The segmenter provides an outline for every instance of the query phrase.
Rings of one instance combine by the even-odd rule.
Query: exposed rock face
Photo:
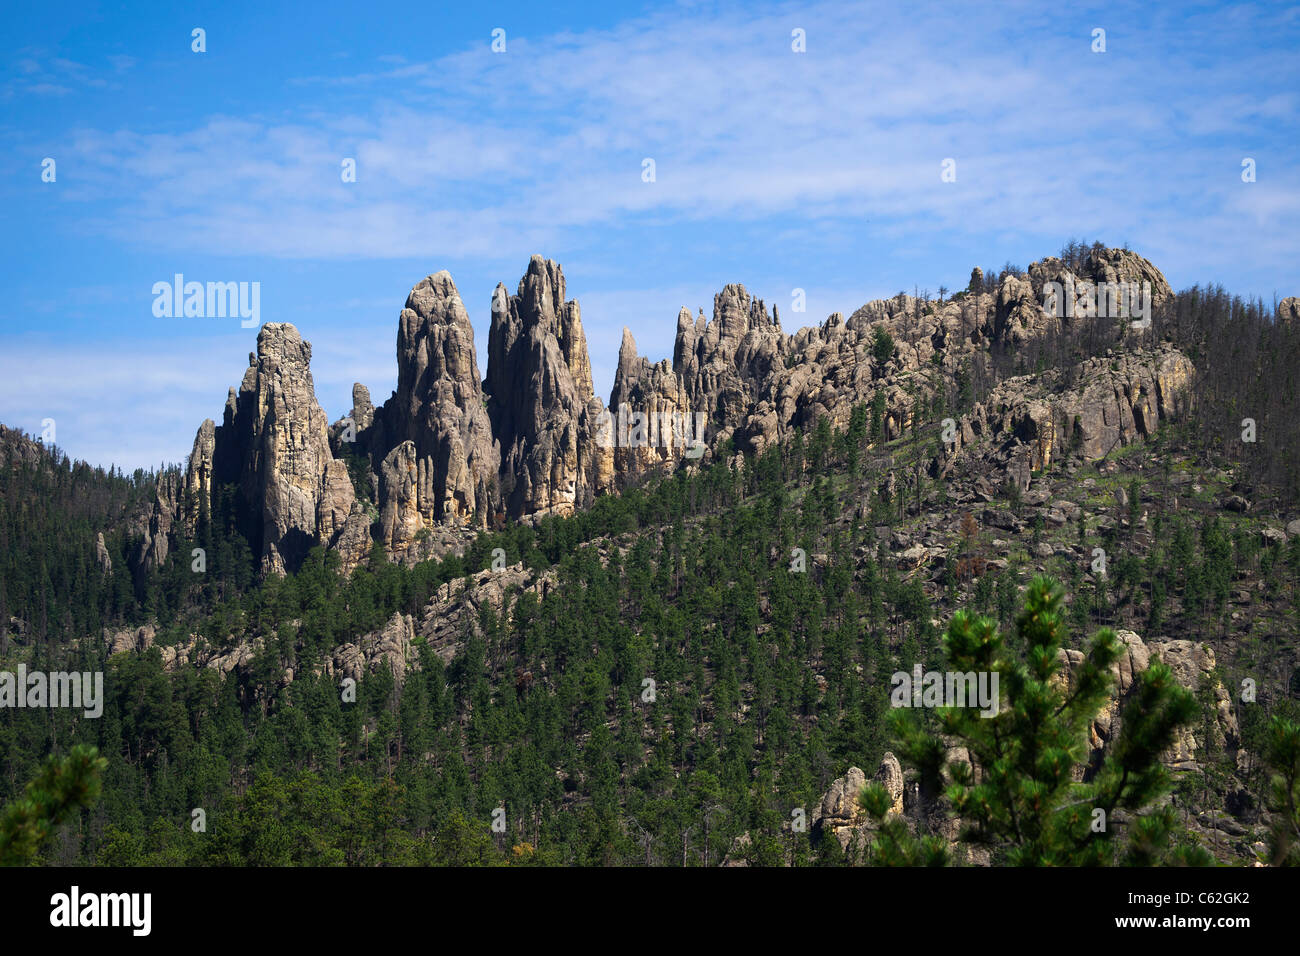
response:
[[[1300,298],[1292,296],[1282,299],[1278,306],[1278,316],[1279,322],[1295,322],[1300,321]]]
[[[188,530],[191,534],[197,526],[204,502],[211,506],[216,449],[216,428],[212,419],[205,419],[198,430],[183,480],[182,517]]]
[[[1089,254],[1080,274],[1076,275],[1059,259],[1050,257],[1031,264],[1024,278],[1007,274],[999,291],[993,333],[996,342],[1015,345],[1077,323],[1091,321],[1112,321],[1130,312],[1119,302],[1107,301],[1105,291],[1126,283],[1140,290],[1148,290],[1152,309],[1172,297],[1172,290],[1163,276],[1148,260],[1127,250],[1095,248]],[[1060,290],[1050,287],[1048,283],[1056,283]],[[1093,314],[1079,312],[1080,306]],[[1072,298],[1067,308],[1066,298]]]
[[[95,549],[96,553],[96,562],[102,574],[109,575],[112,573],[112,560],[106,545],[103,533],[97,533]]]
[[[145,625],[133,630],[124,630],[111,631],[105,627],[102,632],[102,639],[107,648],[109,656],[126,651],[143,652],[153,646],[156,638],[156,631],[153,625]]]
[[[445,270],[423,280],[412,289],[400,317],[397,345],[398,383],[396,394],[383,407],[386,441],[391,448],[410,442],[415,462],[413,507],[428,522],[467,523],[477,515],[481,527],[498,499],[496,488],[500,457],[485,404],[470,319],[450,275]],[[354,393],[354,416],[360,429],[373,412],[367,409],[370,397]]]
[[[1115,340],[1138,335],[1127,322],[1078,316],[1053,320],[1043,309],[1045,283],[1149,282],[1153,309],[1172,294],[1166,281],[1148,261],[1128,251],[1094,248],[1078,277],[1057,259],[1033,263],[1024,278],[1006,273],[996,295],[985,294],[983,272],[974,269],[969,292],[941,303],[902,294],[866,304],[845,321],[840,314],[786,337],[778,320],[739,286],[728,286],[715,300],[713,322],[680,312],[672,365],[639,358],[630,335],[624,337],[610,409],[627,402],[657,409],[706,411],[710,422],[709,445],[733,436],[738,450],[756,452],[798,428],[809,429],[824,415],[835,427],[847,426],[853,407],[884,398],[881,432],[889,441],[913,426],[917,406],[936,391],[936,382],[961,374],[995,342],[1010,348],[1070,323],[1103,322],[1101,334]],[[1025,489],[1032,471],[1069,452],[1093,459],[1153,431],[1158,421],[1176,411],[1194,372],[1188,359],[1169,347],[1128,348],[1110,359],[1086,362],[1075,379],[1047,372],[1009,381],[959,426],[959,434],[932,472],[945,473],[963,448],[976,444]],[[643,449],[615,456],[621,483],[672,458]],[[879,335],[887,336],[890,348],[876,348]]]
[[[420,489],[422,476],[414,443],[405,441],[392,450],[384,460],[380,471],[380,494],[384,504],[380,520],[381,540],[391,552],[404,552],[411,546],[419,532],[425,528],[424,516],[420,508]]]
[[[415,658],[412,648],[415,632],[412,617],[396,612],[381,630],[365,635],[354,643],[345,644],[335,648],[326,668],[327,673],[339,679],[346,677],[358,681],[362,680],[367,672],[377,667],[388,667],[399,687],[404,681],[407,672]]]
[[[1219,751],[1236,748],[1239,740],[1239,728],[1228,691],[1214,676],[1215,658],[1213,650],[1206,645],[1186,640],[1160,641],[1147,644],[1134,631],[1120,630],[1115,633],[1124,646],[1124,652],[1112,669],[1115,683],[1111,699],[1103,706],[1094,719],[1090,733],[1094,761],[1099,760],[1119,736],[1122,725],[1121,714],[1137,680],[1156,656],[1171,668],[1175,679],[1184,687],[1195,692],[1208,685],[1215,700],[1215,716],[1208,743]],[[1207,743],[1203,727],[1193,724],[1182,728],[1174,743],[1161,759],[1173,771],[1196,770]],[[1076,650],[1063,650],[1062,654],[1067,666],[1058,677],[1070,688],[1074,671],[1083,661],[1083,652]]]
[[[398,389],[376,410],[366,386],[355,384],[350,415],[328,427],[312,391],[309,347],[290,325],[266,325],[240,389],[229,396],[222,425],[202,424],[181,487],[161,487],[140,560],[162,561],[173,516],[192,531],[204,502],[223,484],[239,483],[246,512],[242,521],[267,570],[291,569],[315,542],[338,549],[348,569],[365,559],[373,532],[391,558],[410,562],[458,548],[473,529],[549,514],[565,515],[654,471],[710,461],[720,443],[732,438],[737,452],[755,453],[824,417],[842,429],[857,405],[877,408],[880,437],[887,442],[932,421],[917,420],[919,411],[997,345],[1005,352],[1076,322],[1099,321],[1099,334],[1125,347],[1072,368],[1009,379],[962,419],[929,470],[935,478],[962,466],[992,466],[1026,491],[1033,473],[1072,453],[1091,460],[1150,433],[1179,407],[1194,371],[1184,355],[1119,321],[1053,316],[1042,307],[1050,283],[1149,282],[1153,307],[1170,295],[1168,284],[1148,261],[1130,252],[1094,247],[1075,276],[1060,259],[1043,259],[1022,274],[1004,273],[994,295],[980,270],[973,271],[969,290],[942,301],[899,294],[786,336],[777,315],[740,285],[728,285],[714,298],[712,319],[680,310],[672,360],[648,361],[625,329],[608,412],[595,395],[578,303],[567,299],[560,265],[534,255],[514,295],[498,285],[492,303],[486,380],[480,381],[471,320],[450,275],[436,272],[412,288],[398,322]]]
[[[367,430],[373,425],[375,417],[375,409],[372,403],[368,388],[360,383],[354,383],[352,392],[353,402],[351,417],[357,431],[361,432]]]
[[[43,444],[30,438],[23,432],[0,425],[0,466],[13,465],[35,466],[51,453]]]
[[[594,395],[589,360],[577,302],[565,300],[564,274],[556,263],[534,255],[514,297],[499,285],[493,297],[486,390],[493,431],[501,446],[501,489],[506,512],[512,516],[535,514],[571,514],[575,508],[589,505],[595,494],[612,488],[613,450],[600,442],[599,428],[603,405]]]
[[[989,398],[961,420],[949,461],[962,446],[983,443],[984,458],[991,460],[1023,490],[1028,489],[1032,471],[1044,469],[1066,454],[1077,453],[1087,459],[1097,459],[1140,438],[1153,434],[1159,422],[1178,415],[1188,398],[1194,370],[1188,358],[1168,345],[1085,361],[1073,372],[1078,384],[1066,388],[1058,371],[1008,379],[1000,384]]]
[[[868,782],[862,770],[851,766],[844,776],[835,780],[813,812],[811,824],[815,838],[835,838],[843,851],[858,843],[876,825],[859,805],[857,798]],[[892,803],[886,815],[898,815],[904,812],[904,776],[898,760],[891,752],[884,755],[872,781],[882,784],[890,796]]]
[[[164,472],[159,478],[152,508],[149,514],[141,516],[129,526],[132,532],[141,535],[142,539],[133,562],[133,567],[140,570],[159,567],[165,562],[170,549],[170,537],[172,525],[179,508],[180,498],[180,478],[173,472]]]
[[[625,327],[610,401],[611,423],[615,446],[613,464],[616,475],[640,475],[660,467],[671,467],[689,454],[688,444],[697,438],[695,421],[685,383],[675,375],[667,359],[653,365],[637,354],[635,341],[630,331]],[[693,325],[689,311],[683,308],[678,319],[678,343],[693,342]]]
[[[313,544],[336,545],[350,517],[355,496],[345,463],[331,454],[326,416],[316,401],[310,369],[311,348],[291,324],[269,323],[259,333],[257,355],[253,355],[238,392],[229,396],[222,425],[217,429],[209,419],[200,426],[182,486],[180,515],[192,529],[203,500],[211,504],[214,487],[225,482],[237,482],[245,508],[243,522],[266,572],[281,573],[295,568]],[[150,551],[160,553],[156,540]],[[163,510],[176,513],[175,506]]]

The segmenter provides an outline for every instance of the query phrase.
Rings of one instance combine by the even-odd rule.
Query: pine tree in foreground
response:
[[[954,615],[944,641],[949,671],[997,674],[1001,700],[997,716],[983,717],[976,706],[938,708],[939,734],[926,731],[914,710],[900,708],[889,715],[902,757],[917,769],[923,794],[944,793],[963,825],[961,841],[989,848],[996,863],[1019,866],[1153,865],[1160,864],[1207,865],[1213,860],[1203,848],[1173,845],[1176,831],[1175,810],[1160,800],[1169,789],[1169,776],[1158,757],[1173,743],[1176,730],[1196,718],[1195,695],[1175,682],[1170,668],[1155,658],[1140,676],[1123,711],[1120,735],[1087,783],[1076,782],[1075,770],[1087,760],[1089,726],[1111,693],[1113,667],[1123,650],[1113,630],[1103,629],[1094,636],[1072,674],[1064,673],[1065,615],[1060,587],[1050,578],[1038,577],[1028,586],[1017,622],[1017,647],[1007,643],[993,619],[960,611]],[[890,797],[879,783],[864,788],[861,804],[880,825],[866,859],[878,865],[944,865],[950,861],[944,841],[934,837],[914,838],[898,816],[886,816]],[[965,747],[974,764],[946,759],[952,747]],[[1111,824],[1117,810],[1129,816],[1128,826],[1118,830]]]
[[[77,810],[91,807],[98,798],[101,788],[100,774],[107,768],[107,761],[98,755],[97,747],[75,746],[65,758],[50,756],[35,780],[28,784],[24,796],[10,804],[0,815],[0,866],[29,865],[38,861],[38,855],[60,825]]]

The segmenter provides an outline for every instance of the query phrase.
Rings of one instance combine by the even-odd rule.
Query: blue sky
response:
[[[185,459],[202,418],[219,418],[227,388],[239,382],[256,334],[231,318],[155,318],[152,285],[181,272],[188,280],[260,282],[262,321],[292,321],[312,343],[317,396],[332,419],[348,412],[352,381],[366,382],[378,403],[394,388],[397,317],[409,288],[428,273],[449,269],[474,320],[482,373],[493,286],[514,288],[533,252],[558,260],[582,309],[598,392],[607,398],[625,324],[652,360],[670,356],[678,308],[706,309],[723,284],[738,281],[779,309],[787,332],[905,288],[963,287],[973,265],[1028,264],[1074,237],[1130,245],[1161,267],[1176,288],[1214,281],[1248,296],[1300,295],[1300,9],[1290,4],[974,4],[410,4],[405,10],[350,3],[66,4],[11,4],[0,41],[0,243],[0,422],[34,432],[53,417],[57,443],[73,457],[131,468]],[[806,289],[807,312],[791,313],[792,289]],[[343,159],[356,159],[357,182],[341,182]],[[206,53],[191,52],[193,28],[206,30]],[[1256,182],[1241,182],[1244,157],[1256,160]],[[956,182],[940,181],[945,158],[956,160]],[[56,160],[56,181],[41,181],[44,158]],[[1093,29],[1105,29],[1106,52],[1093,52]],[[805,31],[806,53],[791,50],[794,29]],[[655,182],[642,181],[643,159],[655,159]],[[505,30],[505,53],[490,49],[496,28]]]

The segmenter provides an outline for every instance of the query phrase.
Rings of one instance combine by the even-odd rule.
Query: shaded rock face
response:
[[[1088,360],[1072,371],[1076,384],[1067,387],[1058,371],[1008,379],[961,421],[952,447],[932,470],[944,475],[964,446],[977,446],[979,459],[1004,474],[1023,491],[1029,489],[1032,472],[1050,467],[1054,461],[1073,453],[1090,460],[1102,458],[1115,449],[1152,435],[1160,422],[1177,416],[1189,399],[1194,367],[1182,353],[1167,345]]]
[[[200,427],[182,484],[180,508],[173,507],[192,529],[204,501],[211,505],[214,488],[226,482],[238,484],[242,506],[241,521],[265,572],[280,574],[295,569],[312,546],[337,544],[352,512],[354,493],[345,462],[335,458],[330,448],[326,415],[316,401],[310,369],[311,347],[291,324],[267,323],[259,333],[257,347],[237,393],[232,390],[220,428],[207,420]]]
[[[595,495],[612,488],[613,450],[600,441],[599,427],[603,405],[594,395],[589,359],[577,302],[565,300],[565,280],[557,263],[534,255],[515,295],[509,297],[500,285],[493,296],[486,386],[492,429],[501,447],[500,477],[504,511],[512,517],[534,514],[571,514],[576,508],[589,506]]]
[[[467,523],[478,513],[482,522],[496,503],[500,454],[494,439],[482,389],[470,319],[450,275],[444,271],[426,278],[412,289],[400,317],[397,343],[398,389],[382,410],[385,433],[390,448],[409,442],[416,462],[413,506],[426,522]],[[354,391],[354,420],[363,431],[373,417],[368,394]]]

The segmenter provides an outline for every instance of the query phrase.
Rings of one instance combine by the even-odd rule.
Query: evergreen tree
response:
[[[49,757],[37,778],[28,784],[23,797],[11,803],[0,815],[0,866],[27,865],[38,862],[40,854],[59,826],[80,809],[91,807],[99,797],[102,785],[101,775],[107,768],[107,762],[93,746],[78,745],[65,758]]]
[[[1176,730],[1196,718],[1196,697],[1176,683],[1169,668],[1155,659],[1140,677],[1122,716],[1122,729],[1108,756],[1084,783],[1074,781],[1075,770],[1087,760],[1089,724],[1111,692],[1111,670],[1122,650],[1113,630],[1103,629],[1093,637],[1073,674],[1063,673],[1066,637],[1060,587],[1048,577],[1038,577],[1028,587],[1017,623],[1018,645],[1006,642],[993,619],[959,611],[953,616],[944,643],[950,672],[997,675],[1001,700],[997,716],[985,717],[974,704],[938,709],[939,734],[926,730],[912,709],[896,709],[891,716],[903,756],[919,770],[922,793],[936,795],[943,785],[953,813],[963,820],[962,840],[991,848],[997,861],[1019,866],[1181,863],[1202,865],[1210,860],[1205,850],[1170,847],[1175,825],[1173,808],[1152,806],[1168,788],[1168,776],[1158,757],[1172,744]],[[938,846],[908,837],[898,822],[886,826],[873,848],[875,862],[897,865],[937,862]],[[864,806],[880,818],[888,802],[878,783],[863,793]],[[1120,845],[1113,817],[1118,810],[1130,815],[1126,841]],[[958,741],[974,763],[949,759],[946,739]]]

